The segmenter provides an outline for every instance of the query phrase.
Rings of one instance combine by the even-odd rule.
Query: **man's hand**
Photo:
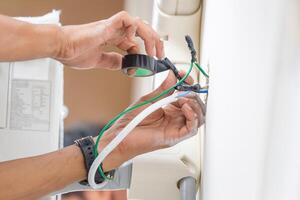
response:
[[[121,54],[113,52],[108,53],[103,51],[103,48],[108,45],[114,46],[129,53],[138,53],[139,49],[137,44],[134,39],[137,36],[143,39],[147,54],[161,58],[163,57],[163,44],[158,35],[152,28],[141,20],[130,16],[124,11],[122,11],[113,16],[108,19],[82,25],[63,26],[60,31],[61,39],[61,45],[54,58],[66,65],[78,68],[102,68],[114,70],[120,69],[122,58]]]
[[[204,105],[196,93],[189,96],[181,98],[176,102],[159,109],[150,115],[139,124],[124,140],[103,163],[104,170],[109,170],[117,167],[126,161],[138,155],[159,149],[172,146],[183,140],[188,138],[196,134],[198,129],[204,122]],[[107,144],[139,113],[150,105],[146,105],[127,114],[116,122],[104,135],[102,144]],[[173,73],[169,73],[167,78],[158,89],[143,97],[138,101],[134,105],[149,99],[159,94],[176,83],[176,78]],[[189,77],[187,80],[188,84],[194,81]],[[105,146],[99,146],[99,152]],[[180,76],[184,76],[184,72],[181,72]]]
[[[158,35],[151,27],[139,19],[129,16],[126,12],[122,11],[113,16],[108,19],[81,25],[73,25],[60,27],[56,25],[32,24],[20,21],[6,16],[0,15],[0,45],[6,48],[0,48],[0,62],[18,61],[50,57],[56,59],[66,65],[83,69],[90,68],[103,68],[115,70],[120,69],[121,65],[122,55],[114,52],[108,53],[103,50],[107,45],[116,47],[129,53],[139,53],[138,46],[135,41],[135,37],[140,37],[144,42],[147,54],[161,58],[163,57],[163,44]]]

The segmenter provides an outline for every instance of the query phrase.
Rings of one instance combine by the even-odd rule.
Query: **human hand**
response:
[[[103,166],[104,170],[108,170],[117,167],[122,163],[138,155],[159,149],[172,146],[183,140],[188,138],[196,134],[198,129],[204,122],[204,105],[197,94],[191,94],[178,100],[172,104],[169,105],[154,112],[145,119],[126,137],[116,149],[107,159],[116,161],[114,162],[108,162],[104,161]],[[113,138],[139,113],[150,105],[145,105],[125,115],[116,122],[104,135],[104,144],[107,144]],[[159,94],[176,83],[176,79],[173,73],[169,73],[167,79],[163,82],[161,86],[149,94],[143,97],[137,102],[134,105],[138,104]],[[100,145],[99,150],[100,151],[106,145]],[[190,76],[187,80],[188,83],[192,83]],[[180,72],[180,76],[184,76],[184,72]]]
[[[81,69],[96,68],[103,68],[113,70],[121,69],[122,55],[115,52],[106,52],[102,49],[108,45],[114,46],[129,53],[138,53],[139,49],[137,44],[134,39],[137,35],[139,37],[144,41],[146,53],[151,56],[156,56],[161,59],[164,55],[163,48],[163,44],[158,35],[151,27],[138,18],[132,17],[124,11],[122,11],[107,19],[87,24],[65,26],[61,27],[60,32],[61,44],[54,58],[66,65]]]

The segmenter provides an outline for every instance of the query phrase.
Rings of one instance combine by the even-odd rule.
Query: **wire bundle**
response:
[[[91,187],[95,189],[102,188],[111,178],[107,177],[104,173],[100,166],[100,165],[107,155],[128,135],[130,131],[134,129],[144,118],[156,110],[164,105],[168,104],[175,101],[179,98],[186,95],[189,92],[184,92],[176,93],[157,102],[148,107],[143,111],[126,126],[102,151],[99,155],[98,149],[99,143],[101,138],[106,131],[119,119],[126,114],[142,106],[146,105],[155,101],[172,91],[178,86],[185,82],[185,81],[190,74],[194,66],[207,78],[209,78],[209,76],[196,61],[195,52],[191,39],[186,37],[187,42],[190,49],[192,57],[190,66],[187,72],[183,78],[182,78],[175,84],[158,95],[150,99],[136,105],[132,107],[126,109],[111,120],[103,127],[98,136],[93,150],[95,155],[97,156],[90,169],[88,176],[88,180]],[[105,180],[104,183],[96,184],[94,179],[97,169],[100,174]],[[203,88],[201,93],[207,93],[209,90]]]

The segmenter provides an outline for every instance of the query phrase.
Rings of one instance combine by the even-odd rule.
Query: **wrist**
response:
[[[107,156],[103,162],[103,163],[102,167],[104,172],[105,172],[109,171],[118,167],[131,158],[129,154],[125,150],[123,147],[123,144],[121,143]],[[114,134],[111,133],[111,131],[107,132],[105,134],[100,140],[99,144],[97,148],[99,153],[114,139]],[[97,139],[97,137],[96,136],[94,139],[95,143]]]
[[[62,27],[57,25],[53,25],[48,28],[51,29],[51,34],[53,39],[52,43],[52,47],[50,51],[50,57],[54,59],[59,55],[62,50],[63,46],[63,39],[64,35],[62,29]]]
[[[61,49],[63,39],[62,41],[62,38],[63,36],[61,28],[59,25],[49,24],[51,25],[34,25],[34,30],[36,34],[40,41],[39,42],[39,43],[42,48],[44,58],[45,57],[56,58],[56,57],[59,53]]]
[[[154,151],[160,149],[165,148],[163,141],[162,134],[152,127],[153,128],[143,127],[136,127],[125,139],[123,142],[122,149],[126,150],[127,153],[128,151],[131,157],[132,158],[139,155]]]

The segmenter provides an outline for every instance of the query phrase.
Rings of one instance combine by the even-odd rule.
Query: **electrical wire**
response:
[[[194,64],[200,71],[208,80],[209,76],[196,61],[196,52],[191,37],[186,34],[185,39],[191,52],[191,63],[188,71],[183,78],[180,79],[176,84],[164,91],[160,94],[135,106],[126,109],[111,120],[103,127],[98,136],[96,140],[96,143],[93,150],[96,157],[89,172],[88,178],[89,184],[93,187],[103,187],[110,178],[106,177],[100,165],[105,158],[129,133],[133,129],[138,125],[138,123],[130,128],[129,128],[127,133],[126,128],[136,120],[139,120],[144,117],[138,117],[142,113],[146,113],[146,111],[166,99],[173,97],[176,94],[174,94],[151,105],[144,110],[129,123],[106,147],[102,150],[100,154],[98,154],[98,150],[99,142],[105,131],[111,127],[117,120],[126,114],[140,107],[148,104],[159,99],[173,90],[179,85],[185,82],[186,78],[188,77],[191,72]],[[105,180],[104,182],[97,185],[94,180],[95,174],[98,169],[100,174]],[[207,88],[200,88],[199,93],[208,93]],[[123,131],[126,133],[123,138],[120,136]],[[176,69],[174,65],[175,71]]]
[[[158,99],[167,94],[171,91],[177,86],[184,82],[191,72],[193,67],[193,63],[192,62],[189,68],[189,69],[183,78],[180,80],[174,85],[167,89],[157,96],[152,98],[137,105],[126,109],[111,120],[103,127],[98,136],[94,147],[94,153],[97,157],[98,153],[98,151],[97,151],[99,144],[100,139],[103,135],[105,131],[111,127],[117,120],[126,114],[140,107],[148,104]],[[99,168],[98,166],[98,170],[101,176],[106,180],[110,180],[104,173],[100,166]]]
[[[92,164],[88,174],[88,180],[89,184],[92,188],[97,189],[101,188],[107,184],[107,180],[99,184],[96,183],[94,178],[99,165],[100,165],[107,156],[111,153],[134,128],[148,116],[152,113],[156,111],[158,109],[164,106],[174,102],[178,100],[178,98],[186,96],[190,91],[184,91],[186,92],[175,93],[171,95],[156,102],[145,109],[140,113],[119,133],[118,134],[99,154]]]
[[[198,92],[200,93],[204,93],[207,94],[208,93],[208,89],[202,89]]]
[[[192,62],[189,68],[189,69],[183,78],[179,80],[176,84],[167,89],[157,96],[152,98],[137,105],[126,109],[114,118],[107,123],[100,132],[97,138],[96,143],[93,150],[94,150],[94,154],[97,156],[96,160],[98,157],[98,151],[97,151],[99,144],[99,142],[105,131],[111,127],[117,120],[126,114],[140,107],[148,104],[152,102],[157,100],[163,96],[167,94],[171,91],[177,86],[183,83],[189,75],[191,72],[194,65],[208,78],[209,77],[201,67],[198,63],[194,62],[193,64]],[[97,165],[98,171],[100,174],[105,180],[105,181],[110,180],[110,178],[106,176],[100,166],[99,166],[101,162]],[[208,93],[208,91],[207,89],[204,89],[200,90],[200,93]],[[90,180],[95,184],[93,179]],[[100,187],[100,185],[96,186],[99,187]],[[95,174],[96,173],[92,174],[95,175]],[[103,184],[102,187],[104,186]]]
[[[207,78],[209,78],[209,76],[199,64],[195,62],[196,67],[197,67],[202,74]]]

